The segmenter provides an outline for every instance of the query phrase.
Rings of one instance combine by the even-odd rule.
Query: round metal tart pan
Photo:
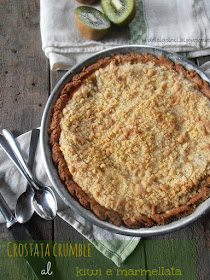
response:
[[[53,90],[48,100],[43,114],[41,126],[41,144],[42,154],[47,174],[57,192],[64,202],[71,208],[85,219],[94,224],[106,230],[125,235],[138,237],[151,236],[169,233],[185,227],[196,220],[210,209],[210,198],[198,205],[193,213],[185,217],[180,218],[166,225],[155,226],[148,228],[131,229],[124,226],[119,227],[105,221],[103,221],[98,218],[89,210],[82,207],[79,202],[70,195],[65,186],[61,181],[58,175],[57,169],[53,162],[51,154],[51,148],[49,142],[49,136],[48,132],[50,123],[51,121],[52,109],[62,90],[75,74],[80,72],[85,67],[95,63],[98,59],[106,57],[116,53],[124,54],[132,52],[141,53],[147,52],[156,56],[161,55],[167,57],[173,61],[181,64],[188,69],[194,69],[201,77],[203,79],[210,82],[210,79],[193,63],[184,58],[179,55],[156,48],[147,46],[135,45],[131,45],[127,46],[117,47],[99,52],[73,67],[62,77]]]

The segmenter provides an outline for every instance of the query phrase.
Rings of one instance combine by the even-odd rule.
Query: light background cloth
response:
[[[118,267],[126,259],[139,243],[140,238],[130,237],[111,233],[96,226],[95,226],[84,219],[67,206],[65,204],[59,197],[56,192],[55,192],[58,203],[58,216],[72,226],[85,237],[103,254],[114,262]],[[0,151],[0,192],[8,204],[10,209],[14,211],[17,199],[22,192],[25,191],[26,186],[26,182],[18,170],[7,156],[1,148]],[[40,143],[37,148],[33,173],[38,180],[44,184],[51,186],[51,184],[46,173],[42,159],[41,154]],[[20,147],[26,160],[28,159],[28,148],[29,148],[31,132],[27,132],[17,138]],[[0,223],[5,222],[0,212]]]
[[[42,40],[42,47],[45,54],[49,59],[52,70],[64,69],[68,69],[73,65],[81,61],[85,58],[98,51],[115,46],[129,44],[140,44],[161,47],[167,50],[179,52],[188,57],[198,57],[210,54],[210,0],[175,0],[171,1],[165,0],[136,0],[137,6],[136,16],[129,26],[124,28],[112,27],[108,35],[102,41],[89,41],[79,33],[74,21],[74,11],[77,6],[82,5],[74,0],[41,0],[40,19],[41,34]],[[94,7],[101,9],[99,3]]]

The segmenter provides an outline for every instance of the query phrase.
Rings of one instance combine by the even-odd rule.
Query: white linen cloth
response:
[[[210,0],[175,0],[171,1],[165,0],[136,0],[137,6],[136,16],[129,26],[122,28],[112,27],[108,35],[102,41],[91,41],[82,36],[77,29],[74,20],[74,9],[81,4],[74,0],[41,0],[40,13],[40,22],[42,43],[42,47],[45,54],[49,59],[52,70],[64,69],[68,69],[85,58],[98,51],[115,46],[129,44],[140,44],[161,47],[171,51],[181,52],[188,57],[198,57],[210,54]],[[99,4],[93,6],[101,10]]]
[[[72,226],[85,237],[103,254],[114,262],[118,267],[126,259],[139,243],[140,238],[130,237],[111,233],[96,226],[90,223],[84,219],[67,206],[59,197],[55,191],[56,196],[58,203],[58,216],[64,220]],[[12,211],[14,211],[17,199],[21,193],[25,191],[26,185],[26,181],[14,165],[1,148],[0,149],[0,192],[6,201]],[[45,171],[45,170],[41,155],[40,144],[38,144],[34,166],[33,173],[38,180],[44,184],[50,186],[52,185]],[[31,132],[28,132],[16,138],[26,160],[28,159],[28,148],[29,148]],[[0,223],[5,223],[3,217],[0,212]]]

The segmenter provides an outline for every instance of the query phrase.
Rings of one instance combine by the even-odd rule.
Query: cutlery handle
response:
[[[35,157],[37,147],[39,139],[40,130],[38,129],[33,129],[31,133],[31,140],[29,148],[29,155],[28,166],[31,171],[32,171]]]
[[[33,175],[27,166],[24,159],[23,158],[19,148],[14,137],[13,136],[9,130],[3,129],[2,133],[4,134],[2,135],[0,135],[0,144],[2,148],[13,162],[22,174],[27,180],[32,187],[36,189],[38,188],[34,181]]]
[[[16,223],[16,221],[13,215],[6,202],[0,192],[0,210],[7,224],[7,227],[10,227],[15,221]]]
[[[7,142],[5,138],[1,133],[0,136],[0,145],[1,147],[7,155],[13,162],[22,174],[22,170],[20,170],[19,165],[19,163],[12,150]]]

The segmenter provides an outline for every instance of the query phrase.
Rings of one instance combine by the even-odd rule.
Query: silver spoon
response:
[[[28,184],[27,183],[26,190],[26,191],[21,194],[16,202],[15,215],[16,218],[19,223],[25,223],[30,220],[34,212],[33,200],[34,196],[34,191],[32,187]],[[30,170],[32,170],[38,142],[39,138],[40,130],[38,129],[33,129],[31,133],[31,136],[29,148],[29,155],[28,166]]]
[[[47,220],[51,220],[56,216],[57,208],[57,204],[55,196],[53,192],[49,187],[40,185],[34,178],[31,172],[25,162],[23,158],[19,148],[14,137],[9,130],[3,129],[2,134],[4,135],[0,135],[0,143],[3,149],[17,167],[21,173],[27,180],[30,185],[33,189],[34,193],[33,200],[33,205],[36,212],[43,218]]]

